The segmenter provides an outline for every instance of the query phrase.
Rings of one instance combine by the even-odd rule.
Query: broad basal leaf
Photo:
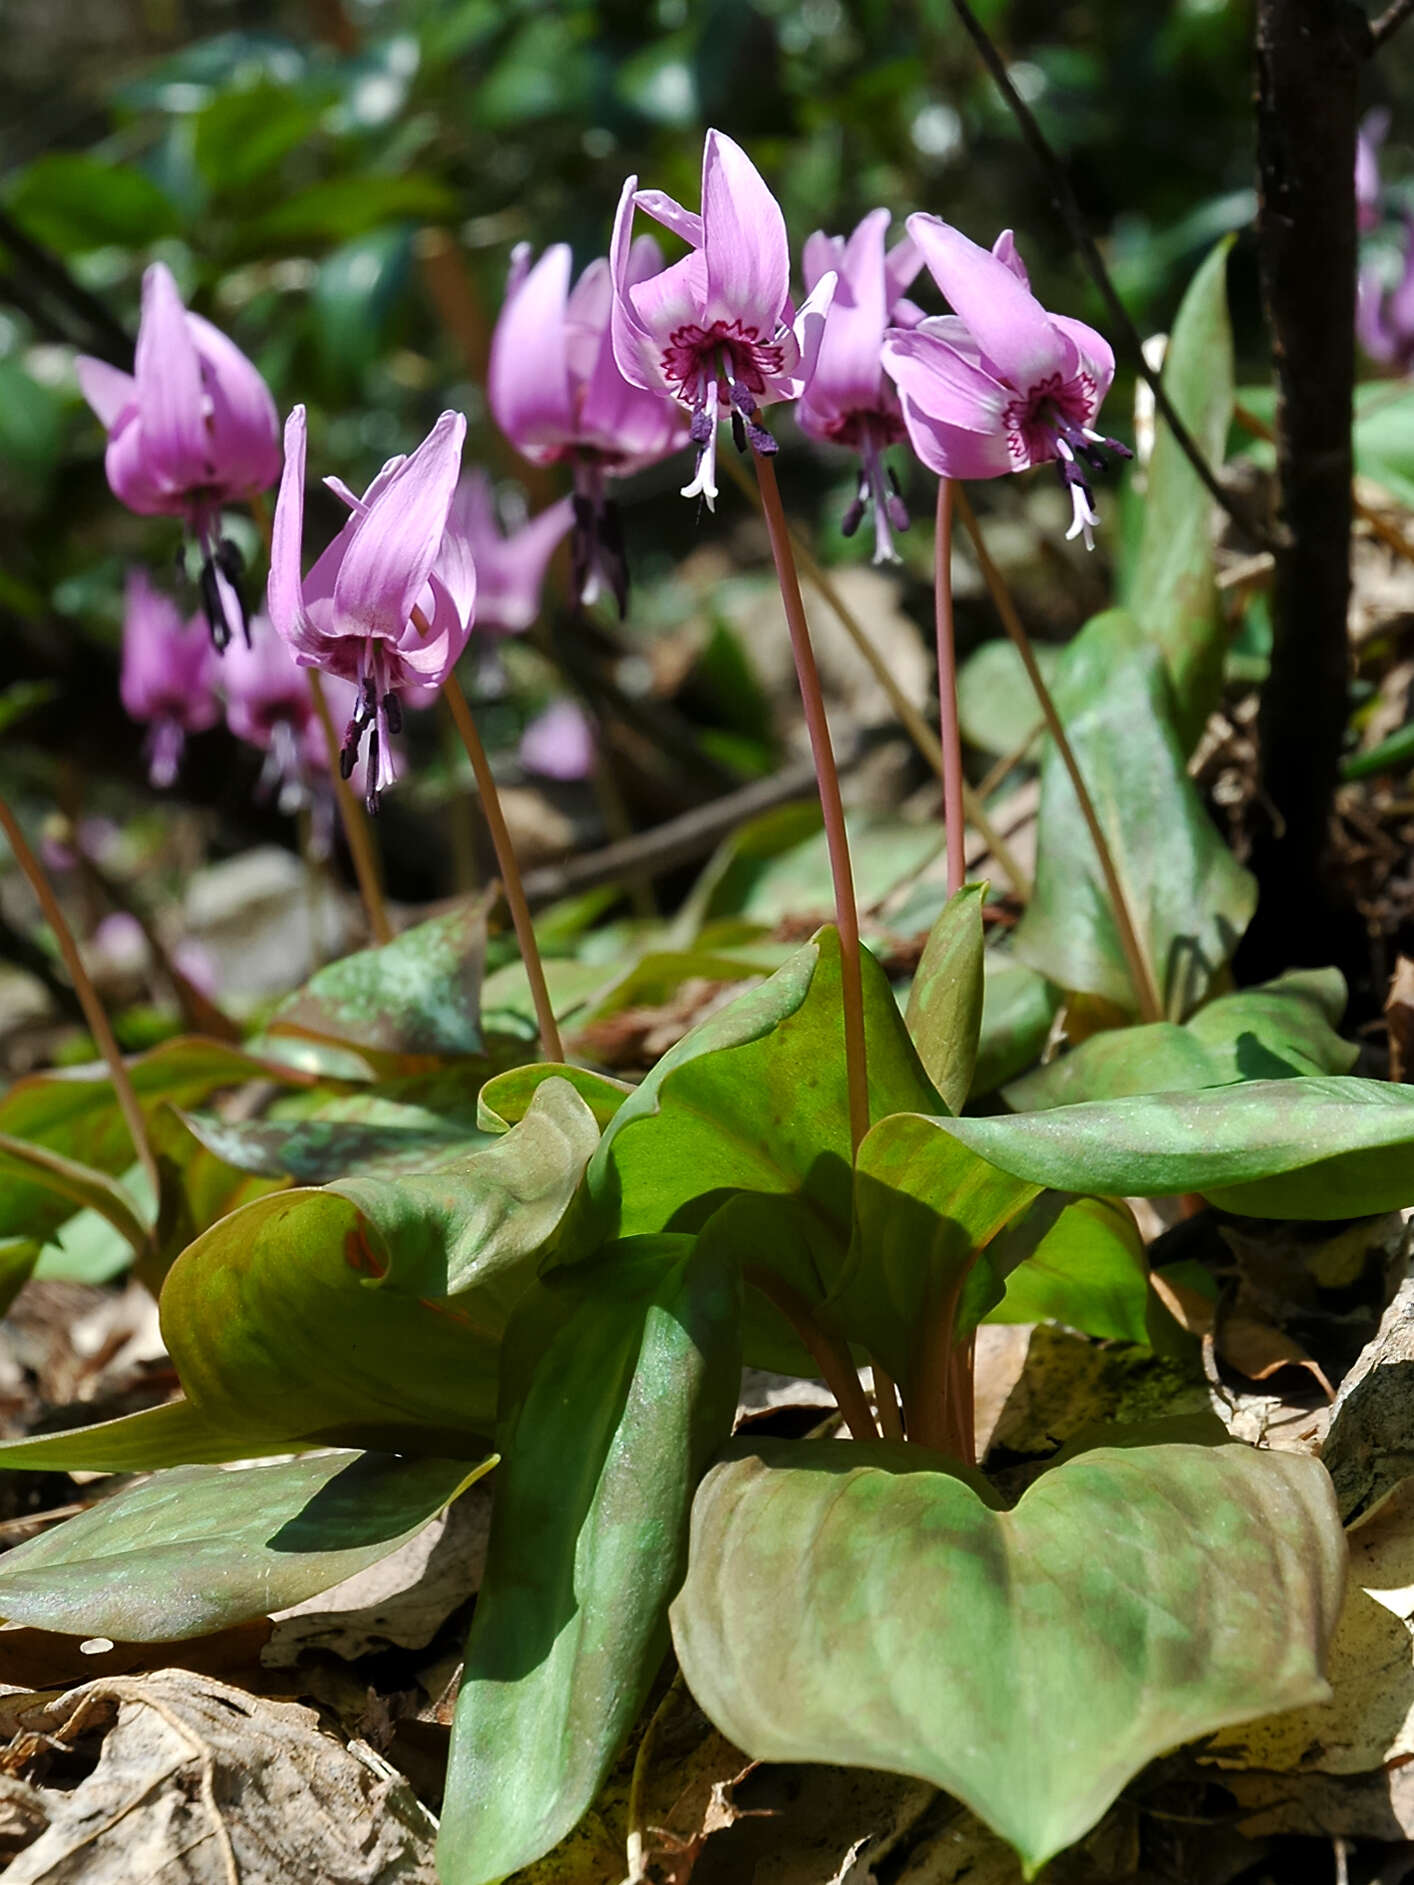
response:
[[[1163,655],[1173,688],[1179,738],[1185,752],[1191,750],[1219,696],[1226,636],[1215,579],[1211,496],[1162,418],[1157,417],[1152,455],[1144,469],[1143,528],[1133,577],[1121,586],[1120,602]],[[1226,272],[1232,236],[1217,243],[1193,279],[1177,312],[1164,359],[1162,379],[1165,392],[1210,464],[1223,464],[1234,399],[1233,343],[1227,305]]]
[[[1414,1202],[1414,1088],[1352,1077],[1299,1077],[1071,1105],[1007,1117],[934,1120],[934,1125],[1007,1172],[1051,1188],[1105,1196],[1160,1196],[1196,1191],[1223,1208],[1251,1216],[1324,1219],[1377,1214]]]
[[[626,1097],[636,1089],[630,1084],[586,1068],[550,1063],[538,1063],[506,1070],[490,1080],[481,1088],[478,1099],[478,1125],[487,1132],[500,1133],[523,1118],[537,1090],[548,1078],[566,1079],[587,1103],[600,1127],[606,1127]]]
[[[1014,1846],[1028,1876],[1091,1828],[1127,1781],[1158,1753],[1227,1724],[1324,1697],[1324,1650],[1341,1604],[1346,1550],[1328,1477],[1313,1459],[1231,1446],[1172,1445],[1091,1450],[1041,1475],[1011,1511],[996,1510],[985,1484],[914,1447],[834,1441],[733,1445],[705,1477],[694,1504],[688,1576],[671,1612],[674,1644],[691,1691],[722,1733],[758,1760],[832,1762],[911,1774],[953,1793]]]
[[[1349,1072],[1359,1051],[1334,1031],[1345,1008],[1346,990],[1339,970],[1295,970],[1266,985],[1219,998],[1203,1007],[1183,1026],[1166,1022],[1109,1030],[1093,1035],[1069,1053],[1013,1082],[1006,1090],[1007,1103],[1019,1111],[1162,1091],[1190,1090],[1248,1080]]]
[[[1201,1000],[1213,977],[1231,955],[1255,908],[1255,886],[1212,824],[1187,773],[1162,657],[1127,615],[1112,611],[1093,619],[1069,646],[1055,679],[1054,696],[1103,831],[1167,1015],[1179,1020]],[[1043,761],[1037,873],[1033,898],[1013,935],[1014,952],[1061,987],[1106,1001],[1124,1014],[1140,1012],[1100,864],[1062,761],[1050,744]]]
[[[983,1002],[980,1035],[972,1089],[974,1096],[986,1096],[1036,1063],[1046,1044],[1062,998],[1060,990],[1035,969],[1000,948],[989,948],[984,955]]]
[[[507,1400],[497,1439],[505,1461],[498,1481],[488,1562],[474,1617],[456,1711],[439,1850],[439,1872],[446,1885],[489,1885],[542,1855],[571,1830],[592,1801],[643,1701],[667,1645],[666,1610],[684,1571],[689,1506],[700,1472],[730,1431],[739,1383],[738,1297],[734,1266],[697,1253],[686,1238],[656,1238],[622,1246],[599,1263],[565,1272],[519,1316],[511,1333]]]
[[[948,903],[931,930],[913,980],[906,1011],[906,1023],[924,1068],[950,1111],[960,1113],[971,1089],[977,1058],[984,995],[982,905],[987,891],[984,884],[964,886]]]
[[[994,1272],[1005,1279],[1004,1297],[984,1318],[992,1323],[1033,1323],[1051,1320],[1096,1337],[1147,1344],[1150,1292],[1144,1244],[1131,1210],[1121,1200],[1096,1198],[1072,1199],[1061,1193],[1045,1193],[1019,1218],[1003,1229],[989,1247],[986,1258]]]
[[[340,1452],[230,1470],[214,1466],[182,1466],[115,1493],[87,1511],[10,1550],[0,1562],[0,1615],[9,1623],[120,1641],[170,1641],[199,1636],[302,1602],[392,1553],[495,1462],[469,1471],[465,1462]]]

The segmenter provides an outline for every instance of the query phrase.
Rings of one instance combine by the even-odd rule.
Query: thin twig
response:
[[[790,540],[800,569],[837,618],[873,674],[919,753],[942,782],[944,778],[944,761],[940,743],[900,685],[879,650],[795,525],[790,525]],[[994,826],[985,808],[986,791],[973,789],[963,777],[962,794],[967,819],[1010,882],[1017,898],[1024,903],[1030,896],[1030,879],[1003,836]],[[729,456],[722,461],[735,482],[758,504],[760,500],[745,469]]]
[[[1392,0],[1392,4],[1371,22],[1369,50],[1372,54],[1383,46],[1414,13],[1414,0]]]
[[[946,843],[946,877],[948,896],[953,896],[962,888],[966,875],[963,826],[961,734],[959,724],[951,573],[953,480],[940,477],[937,496],[934,558],[935,626],[941,745],[944,760],[943,790]]]
[[[1059,754],[1066,769],[1100,865],[1141,1018],[1146,1021],[1163,1020],[1163,1006],[1150,963],[1140,941],[1112,853],[1072,747],[1021,620],[1000,573],[988,552],[972,507],[960,486],[955,497],[957,510],[972,541],[981,572],[1006,631],[1018,651]]]
[[[7,803],[0,796],[0,824],[17,863],[33,889],[58,946],[88,1026],[107,1065],[117,1101],[132,1140],[139,1163],[151,1185],[154,1200],[161,1196],[159,1171],[144,1116],[125,1063],[105,1011],[87,971],[75,939],[41,865]]]
[[[780,1312],[815,1361],[855,1440],[877,1440],[880,1436],[845,1340],[819,1322],[806,1298],[777,1273],[759,1265],[747,1265],[743,1271],[744,1280],[759,1291]]]
[[[1010,76],[1004,59],[966,0],[953,0],[954,9],[1015,119],[1023,139],[1051,184],[1055,205],[1126,348],[1134,368],[1152,389],[1155,405],[1179,447],[1214,500],[1248,536],[1263,547],[1273,547],[1269,530],[1247,512],[1246,506],[1222,485],[1202,450],[1175,409],[1162,382],[1161,372],[1151,368],[1143,352],[1142,338],[1115,287],[1098,246],[1090,232],[1064,167]]]
[[[443,693],[472,766],[478,792],[491,837],[512,922],[530,986],[543,1051],[548,1061],[563,1062],[564,1053],[513,845],[487,755],[455,671],[443,682]]]
[[[858,916],[842,798],[815,659],[773,460],[753,447],[753,457],[778,581],[789,630],[800,695],[816,771],[834,893],[840,950],[844,1041],[852,1150],[856,1152],[869,1127],[869,1100]]]

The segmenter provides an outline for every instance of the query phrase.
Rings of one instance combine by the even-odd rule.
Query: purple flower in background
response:
[[[887,327],[914,327],[924,316],[905,296],[923,262],[915,243],[907,234],[887,256],[884,245],[891,213],[882,207],[867,214],[847,240],[817,232],[806,241],[803,262],[807,291],[833,270],[837,279],[813,371],[798,406],[797,419],[806,434],[857,451],[861,466],[858,493],[843,519],[843,534],[852,537],[872,504],[876,534],[875,563],[896,561],[889,527],[905,530],[910,522],[893,472],[884,466],[882,452],[906,436],[899,399],[882,368],[882,347]]]
[[[761,404],[798,397],[812,370],[835,277],[825,274],[797,314],[789,296],[789,253],[783,213],[752,162],[732,139],[712,129],[704,143],[701,214],[690,212],[659,190],[638,190],[636,176],[626,180],[617,211],[611,253],[614,292],[612,322],[613,351],[623,375],[637,387],[670,395],[691,413],[689,436],[697,451],[696,475],[682,493],[716,506],[715,452],[718,421],[729,416],[738,448],[773,454],[777,444],[756,418]],[[644,279],[633,279],[631,232],[635,208],[641,208],[688,243],[692,252],[678,262]]]
[[[536,464],[571,463],[574,481],[572,550],[576,599],[592,602],[600,580],[613,592],[622,615],[627,603],[627,574],[616,507],[606,493],[606,480],[653,464],[679,448],[686,437],[686,419],[673,403],[626,380],[615,362],[611,333],[613,289],[608,259],[594,260],[570,289],[571,255],[567,244],[552,245],[532,267],[528,243],[514,250],[506,297],[492,337],[487,382],[488,402],[500,428],[522,454]],[[662,270],[662,253],[653,237],[642,237],[631,246],[626,269],[627,281],[638,282]]]
[[[1385,287],[1380,270],[1373,264],[1362,269],[1359,276],[1356,322],[1356,333],[1363,350],[1378,363],[1407,373],[1414,365],[1414,216],[1406,221],[1405,256],[1401,279],[1392,287]]]
[[[522,735],[519,750],[520,763],[526,770],[560,782],[578,781],[589,777],[594,770],[595,746],[592,724],[578,704],[566,697],[555,701],[527,725]]]
[[[361,499],[336,479],[325,480],[353,514],[302,579],[306,417],[302,405],[293,410],[285,428],[285,463],[276,509],[267,597],[270,618],[300,664],[354,683],[358,692],[339,760],[344,777],[351,776],[366,734],[368,744],[367,803],[372,812],[394,776],[390,737],[402,728],[401,689],[438,687],[448,677],[470,634],[476,593],[476,572],[468,548],[448,527],[467,423],[461,414],[444,412],[415,453],[388,461]]]
[[[79,356],[74,363],[82,393],[108,433],[106,468],[111,489],[124,504],[139,513],[183,517],[200,547],[202,603],[218,649],[230,640],[230,604],[240,605],[234,588],[242,571],[237,546],[221,535],[221,507],[247,499],[271,485],[280,473],[277,413],[264,380],[243,353],[212,324],[186,310],[169,269],[157,262],[145,271],[134,372],[131,376],[93,357]]]
[[[221,671],[227,725],[234,736],[267,754],[257,787],[258,796],[277,789],[279,810],[288,813],[297,810],[308,799],[308,774],[328,764],[327,748],[306,671],[297,665],[288,646],[263,615],[252,619],[250,643],[235,641],[227,653]]]
[[[1088,549],[1097,523],[1088,473],[1106,468],[1106,452],[1129,457],[1128,447],[1093,430],[1093,422],[1114,375],[1114,354],[1103,337],[1079,320],[1048,313],[1032,294],[1010,230],[1003,233],[989,253],[935,216],[914,214],[907,225],[932,276],[955,312],[925,319],[913,330],[891,329],[884,346],[884,366],[899,389],[910,440],[919,458],[942,478],[989,478],[1055,461],[1072,500],[1073,520],[1067,538],[1083,535]]]
[[[1381,182],[1379,172],[1379,151],[1389,130],[1390,114],[1386,108],[1376,107],[1366,113],[1360,124],[1357,140],[1354,181],[1359,229],[1367,232],[1377,227],[1381,216]]]
[[[490,479],[482,469],[476,467],[463,476],[455,492],[448,520],[448,533],[461,541],[474,569],[476,622],[478,628],[520,634],[534,622],[539,612],[540,594],[549,560],[576,520],[575,500],[562,498],[516,529],[504,533],[497,515]]]
[[[151,783],[158,788],[169,788],[176,779],[187,733],[209,729],[220,715],[214,688],[218,663],[209,638],[198,623],[187,623],[173,601],[152,588],[145,571],[132,570],[127,579],[120,686],[122,704],[131,718],[150,727],[146,748]]]

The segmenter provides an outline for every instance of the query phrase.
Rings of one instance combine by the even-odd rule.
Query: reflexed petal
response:
[[[604,335],[593,373],[584,389],[579,421],[581,443],[603,454],[621,472],[651,464],[684,444],[688,420],[681,406],[665,392],[645,390],[624,380],[613,351],[611,335]]]
[[[614,293],[611,321],[611,345],[620,371],[629,383],[647,390],[662,391],[667,387],[659,362],[659,351],[628,298],[631,282],[629,270],[631,255],[636,246],[631,239],[637,178],[632,176],[625,180],[617,207],[610,252],[610,264]]]
[[[776,342],[782,354],[781,370],[768,381],[768,398],[775,400],[798,398],[814,369],[828,313],[837,284],[837,277],[831,272],[821,277],[796,314],[791,327],[778,330]]]
[[[806,384],[801,419],[807,430],[825,425],[851,412],[871,410],[880,403],[881,351],[887,316],[883,244],[891,213],[886,209],[877,209],[865,217],[851,235],[818,346],[818,355]]]
[[[106,430],[112,430],[118,420],[128,408],[136,408],[136,386],[134,377],[92,356],[76,355],[73,363],[82,396]]]
[[[281,474],[277,410],[264,379],[248,358],[224,333],[196,314],[186,318],[204,368],[203,383],[211,404],[209,419],[209,450],[220,483],[239,496],[266,489]]]
[[[924,265],[922,255],[912,236],[906,232],[886,256],[884,267],[889,321],[895,324],[914,325],[912,321],[900,322],[896,309]]]
[[[992,253],[996,258],[1004,263],[1029,292],[1030,285],[1028,272],[1017,248],[1014,233],[1010,228],[1001,232],[992,246]]]
[[[1113,381],[1115,369],[1113,350],[1103,336],[1083,322],[1068,316],[1052,315],[1053,322],[1075,344],[1082,368],[1095,383],[1096,391],[1090,416],[1097,412]]]
[[[503,297],[503,306],[516,294],[529,271],[533,254],[533,246],[527,241],[521,241],[513,246]]]
[[[278,633],[293,646],[302,646],[309,633],[301,571],[307,429],[305,408],[298,404],[289,415],[284,431],[284,465],[274,513],[267,592],[267,608],[272,623]]]
[[[706,264],[701,252],[694,251],[655,276],[628,288],[627,297],[643,332],[650,337],[656,348],[664,348],[673,333],[685,326],[705,326],[703,305],[706,294]]]
[[[702,197],[703,253],[706,264],[706,323],[737,320],[763,340],[771,339],[789,293],[789,249],[782,210],[748,156],[730,137],[709,129],[704,146]]]
[[[965,479],[981,479],[1004,475],[1015,469],[1001,433],[980,433],[955,427],[924,412],[905,396],[902,401],[904,420],[914,453],[926,467],[942,477]]]
[[[882,350],[882,365],[906,401],[952,428],[975,434],[1003,436],[1003,414],[1016,395],[953,349],[946,341],[921,330],[890,329]]]
[[[336,620],[343,633],[398,638],[407,625],[439,551],[458,474],[467,421],[460,413],[443,412],[422,445],[402,464],[360,517],[334,582],[334,601]]]
[[[815,231],[806,239],[802,259],[802,274],[807,293],[812,290],[823,274],[833,271],[838,275],[843,265],[845,243],[842,237],[829,235],[822,231]]]
[[[134,407],[118,423],[110,434],[105,456],[105,470],[110,487],[119,500],[136,513],[144,515],[186,515],[189,508],[185,493],[172,490],[166,479],[157,476],[145,444],[140,417]]]
[[[568,245],[557,244],[546,250],[502,309],[492,337],[487,378],[487,398],[500,429],[527,457],[543,463],[571,442],[574,427],[566,349],[565,320],[571,261]]]
[[[703,246],[703,219],[700,214],[689,211],[664,192],[654,189],[635,191],[634,200],[637,206],[696,250]]]
[[[467,644],[472,626],[471,619],[464,619],[452,595],[438,575],[432,574],[416,601],[432,632],[426,636],[409,620],[387,651],[391,686],[398,687],[409,684],[436,688],[448,677]]]
[[[206,483],[208,475],[208,451],[200,361],[194,336],[174,280],[166,266],[156,262],[143,274],[142,311],[136,350],[135,377],[143,447],[154,476],[176,492]]]
[[[634,239],[629,249],[625,277],[626,284],[631,286],[661,271],[664,265],[662,249],[656,238],[649,233]]]
[[[1075,372],[1076,358],[1073,343],[1055,324],[1006,263],[933,216],[915,214],[908,219],[908,230],[920,246],[926,265],[956,314],[968,325],[982,350],[1012,387],[1024,393],[1055,374],[1068,380]]]

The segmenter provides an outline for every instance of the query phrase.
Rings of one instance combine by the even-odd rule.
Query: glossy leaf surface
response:
[[[961,1111],[971,1089],[976,1065],[983,1001],[983,943],[982,910],[986,885],[965,885],[948,903],[931,930],[912,983],[905,1020],[923,1066],[951,1113]]]

